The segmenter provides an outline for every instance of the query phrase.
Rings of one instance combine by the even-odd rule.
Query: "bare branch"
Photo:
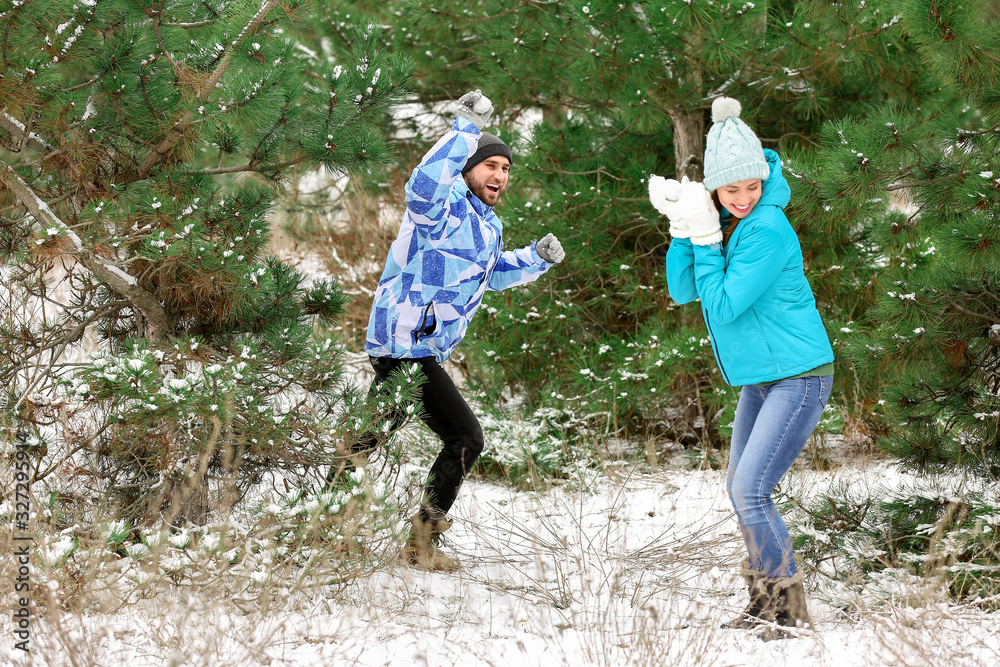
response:
[[[308,159],[305,155],[292,160],[275,164],[263,164],[257,165],[249,164],[227,167],[223,167],[199,170],[178,170],[178,173],[197,175],[213,175],[245,172],[266,173],[280,171],[289,167],[302,163]]]

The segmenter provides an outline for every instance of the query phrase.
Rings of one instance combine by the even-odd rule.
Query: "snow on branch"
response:
[[[37,134],[28,130],[28,128],[17,119],[7,113],[6,109],[0,108],[0,125],[13,135],[27,140],[37,150],[43,150],[47,152],[55,150],[54,147],[43,139]]]
[[[170,323],[166,312],[155,296],[140,287],[136,278],[120,268],[106,262],[90,249],[85,247],[79,236],[51,210],[47,203],[37,196],[30,186],[6,163],[0,162],[0,184],[8,188],[39,224],[62,230],[73,244],[78,262],[100,280],[129,300],[135,310],[142,314],[145,321],[145,334],[153,341],[162,340],[168,333]]]
[[[70,239],[77,254],[82,256],[80,261],[88,268],[93,270],[88,252],[79,236],[63,221],[54,213],[45,201],[38,197],[28,184],[8,165],[4,164],[0,181],[13,192],[20,202],[41,225],[59,228]],[[129,286],[137,286],[137,279],[116,266],[95,260],[101,268]],[[100,278],[107,279],[106,275]]]

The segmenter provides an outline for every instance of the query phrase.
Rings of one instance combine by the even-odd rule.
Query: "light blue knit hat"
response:
[[[708,133],[704,161],[704,185],[707,190],[713,191],[722,186],[747,179],[758,178],[766,181],[770,174],[770,170],[764,156],[760,140],[744,121],[740,120],[741,106],[736,99],[721,96],[713,102],[712,109],[713,124]]]

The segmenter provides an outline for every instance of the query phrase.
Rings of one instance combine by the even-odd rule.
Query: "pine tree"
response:
[[[712,99],[722,94],[738,98],[765,145],[781,152],[794,193],[789,215],[798,230],[824,318],[833,332],[861,319],[872,294],[864,289],[870,259],[854,212],[840,206],[827,210],[817,204],[816,182],[810,178],[823,120],[863,115],[876,100],[897,99],[906,109],[918,105],[930,83],[918,75],[916,50],[905,35],[893,3],[772,2],[768,3],[570,1],[485,3],[426,0],[418,4],[385,2],[380,17],[393,28],[386,34],[394,49],[410,53],[418,65],[414,91],[429,102],[456,97],[472,86],[489,93],[498,110],[498,134],[517,145],[510,189],[498,213],[506,223],[505,242],[519,246],[550,230],[562,239],[568,258],[539,283],[486,302],[464,350],[477,378],[494,391],[513,386],[533,405],[549,403],[588,416],[590,422],[636,434],[662,433],[694,443],[719,444],[722,439],[712,426],[729,423],[718,411],[735,403],[717,371],[698,306],[677,306],[668,299],[663,279],[663,260],[669,240],[665,223],[648,204],[645,180],[650,175],[701,178],[701,158]],[[340,3],[342,17],[360,3]]]
[[[335,454],[342,403],[340,344],[314,332],[317,320],[330,324],[340,313],[344,298],[334,281],[315,281],[266,255],[272,195],[292,170],[316,168],[362,174],[389,155],[379,128],[388,105],[398,99],[411,68],[406,58],[382,50],[378,28],[366,24],[353,34],[348,49],[330,52],[329,25],[315,24],[309,2],[268,0],[162,0],[147,4],[123,0],[9,0],[0,4],[3,40],[0,85],[0,223],[4,316],[0,328],[0,382],[4,386],[4,426],[32,434],[39,457],[36,479],[72,459],[78,470],[89,469],[131,514],[167,506],[190,515],[203,511],[205,476],[224,476],[239,495],[267,469],[309,471]]]
[[[913,1],[901,5],[902,25],[921,55],[921,74],[935,86],[917,105],[901,106],[895,99],[872,107],[865,117],[847,119],[825,127],[825,149],[817,179],[824,204],[861,211],[857,221],[865,230],[870,254],[878,260],[872,269],[873,310],[867,315],[873,328],[852,332],[851,351],[865,393],[879,400],[873,412],[884,421],[880,446],[918,468],[963,467],[996,479],[1000,471],[1000,147],[1000,6],[995,2]]]

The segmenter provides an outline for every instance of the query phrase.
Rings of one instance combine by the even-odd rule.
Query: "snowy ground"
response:
[[[176,588],[130,605],[114,613],[65,613],[57,623],[34,621],[30,655],[14,650],[9,613],[1,623],[0,665],[270,665],[444,665],[514,667],[537,665],[801,665],[843,667],[849,665],[1000,665],[1000,614],[947,602],[926,591],[916,589],[905,604],[867,594],[845,605],[830,597],[840,595],[810,579],[811,610],[817,629],[796,639],[765,643],[749,632],[720,630],[717,626],[743,608],[747,598],[735,573],[741,552],[719,471],[670,470],[654,474],[608,473],[583,492],[571,484],[539,495],[476,481],[464,486],[446,548],[461,558],[464,567],[456,574],[422,573],[399,564],[385,568],[335,594],[318,591],[304,606],[266,611]],[[820,488],[839,478],[883,478],[892,471],[878,467],[864,471],[843,469],[835,473],[795,472],[794,485]]]

